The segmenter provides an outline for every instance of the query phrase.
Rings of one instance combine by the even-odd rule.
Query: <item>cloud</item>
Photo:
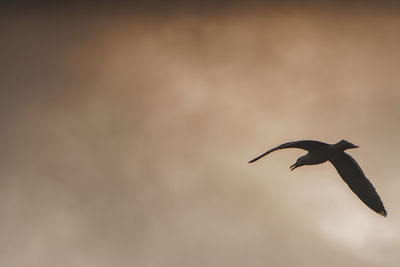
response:
[[[244,9],[230,3],[230,9],[219,14],[191,14],[178,11],[177,16],[148,14],[133,17],[122,12],[105,17],[101,10],[90,15],[84,12],[64,15],[49,12],[44,16],[10,16],[4,19],[4,31],[8,37],[1,45],[6,54],[0,68],[2,72],[2,132],[1,205],[3,241],[0,245],[5,254],[0,261],[6,266],[54,266],[55,261],[61,266],[244,266],[278,265],[283,266],[351,266],[398,265],[399,234],[397,228],[395,180],[398,127],[397,79],[399,39],[395,33],[400,21],[388,10],[357,9],[354,15],[341,10],[309,11],[289,5],[284,8]],[[292,173],[287,169],[303,151],[278,151],[254,166],[246,164],[253,156],[281,142],[305,138],[333,142],[344,138],[362,147],[352,153],[376,187],[387,207],[389,216],[384,220],[368,210],[351,192],[329,164],[300,168]]]

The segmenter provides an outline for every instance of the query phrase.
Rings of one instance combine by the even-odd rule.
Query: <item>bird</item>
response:
[[[382,216],[386,217],[387,213],[379,195],[377,193],[375,188],[365,175],[363,171],[356,161],[348,154],[343,151],[350,149],[359,148],[359,147],[345,140],[342,140],[334,144],[330,144],[318,141],[310,140],[301,140],[299,141],[287,142],[271,149],[259,156],[249,161],[248,163],[252,163],[267,155],[272,152],[282,149],[291,148],[296,148],[308,151],[308,153],[298,158],[294,164],[290,166],[290,170],[292,171],[297,168],[306,165],[314,165],[323,163],[329,161],[335,168],[343,180],[358,197],[359,199],[371,209]]]

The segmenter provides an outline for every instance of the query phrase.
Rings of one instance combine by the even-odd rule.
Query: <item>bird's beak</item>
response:
[[[296,168],[300,166],[295,165],[297,164],[296,163],[290,166],[290,170],[292,171]]]
[[[359,148],[359,146],[355,145],[354,144],[352,148]]]

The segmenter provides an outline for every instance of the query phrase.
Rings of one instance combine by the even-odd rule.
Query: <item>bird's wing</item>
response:
[[[387,214],[383,204],[379,196],[371,182],[367,179],[364,173],[360,167],[357,163],[351,156],[344,152],[340,152],[342,153],[329,160],[336,169],[342,178],[347,184],[350,188],[359,198],[363,202],[370,208],[379,214],[386,217]]]
[[[303,140],[299,141],[296,141],[285,143],[274,148],[269,150],[263,154],[257,157],[250,161],[248,162],[250,163],[254,162],[263,157],[274,151],[281,149],[290,148],[296,148],[303,149],[308,151],[320,148],[328,144],[322,142],[310,140]]]

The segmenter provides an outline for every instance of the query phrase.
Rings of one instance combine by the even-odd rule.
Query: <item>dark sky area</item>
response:
[[[0,217],[0,266],[14,267],[29,266],[158,266],[255,266],[400,266],[400,230],[398,162],[400,122],[400,19],[396,2],[330,1],[326,3],[285,1],[277,4],[254,1],[154,1],[131,4],[75,2],[51,4],[26,2],[1,3],[0,30],[3,36],[0,45]],[[388,213],[387,219],[372,212],[351,192],[330,164],[299,168],[290,173],[289,168],[304,152],[297,150],[278,151],[252,165],[246,164],[253,157],[281,143],[300,139],[313,139],[331,143],[345,139],[361,147],[349,152],[357,160],[380,194]]]

